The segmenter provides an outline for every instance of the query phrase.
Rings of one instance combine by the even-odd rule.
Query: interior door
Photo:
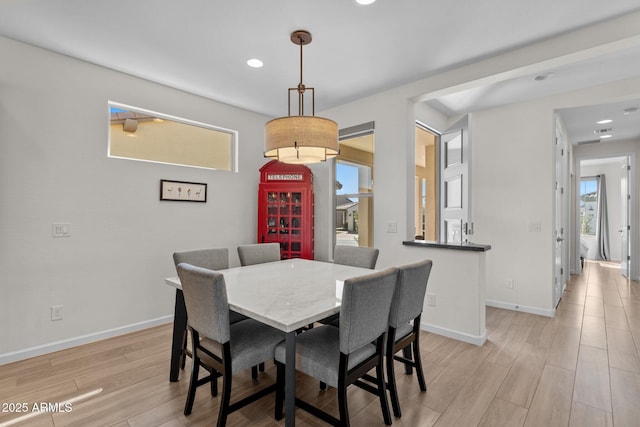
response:
[[[563,223],[564,191],[564,179],[565,149],[561,135],[556,134],[555,143],[555,181],[554,198],[555,202],[554,223],[555,237],[554,260],[554,286],[553,290],[554,306],[557,306],[561,298],[565,282],[563,256],[565,252],[565,228]]]
[[[469,135],[468,116],[465,117],[446,130],[441,136],[440,140],[441,166],[441,180],[440,203],[441,208],[440,233],[440,240],[446,243],[459,244],[468,241],[473,229],[469,220],[470,216],[469,195]]]
[[[621,226],[619,230],[621,243],[621,263],[620,267],[622,275],[629,278],[630,270],[630,253],[629,249],[630,217],[630,200],[629,179],[630,169],[629,160],[628,156],[621,166]]]

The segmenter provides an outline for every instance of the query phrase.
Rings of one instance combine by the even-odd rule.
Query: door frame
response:
[[[628,157],[631,168],[629,175],[629,194],[633,195],[637,194],[636,181],[636,156],[634,152],[612,152],[610,153],[605,153],[575,156],[574,161],[575,180],[573,190],[576,195],[573,207],[574,211],[572,227],[575,249],[573,253],[572,264],[572,271],[579,275],[580,271],[579,247],[580,243],[579,222],[579,192],[580,164],[582,160],[607,159],[621,157]],[[637,206],[637,201],[633,199],[629,201],[629,223],[631,226],[631,231],[629,234],[629,254],[630,258],[629,263],[630,279],[635,280],[639,280],[639,274],[640,260],[637,253],[639,220]]]
[[[626,162],[622,165],[621,170],[620,183],[621,189],[621,204],[622,202],[621,216],[624,221],[621,226],[626,227],[618,231],[627,237],[625,238],[621,237],[621,242],[626,243],[626,247],[620,251],[622,256],[620,268],[624,277],[629,278],[631,275],[631,258],[630,249],[631,243],[630,239],[631,235],[631,217],[630,213],[631,209],[631,199],[630,182],[631,172],[630,157],[626,157]],[[622,192],[624,188],[624,195]]]

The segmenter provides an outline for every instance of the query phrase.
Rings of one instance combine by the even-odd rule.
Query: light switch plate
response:
[[[53,223],[52,226],[52,236],[55,237],[70,237],[71,233],[71,225],[68,223]]]
[[[51,306],[51,321],[58,321],[63,319],[63,306]]]
[[[529,225],[528,230],[529,228],[529,232],[541,232],[541,222],[537,221],[538,222],[530,222]]]

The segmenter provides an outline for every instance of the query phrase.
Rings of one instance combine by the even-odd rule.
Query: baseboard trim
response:
[[[133,332],[173,322],[173,315],[162,317],[107,330],[89,334],[71,338],[12,352],[0,354],[0,365],[6,364],[62,350],[74,347]]]
[[[536,307],[532,307],[500,301],[490,300],[486,300],[485,302],[487,306],[504,309],[523,312],[548,317],[555,317],[555,309],[543,309]]]
[[[423,330],[450,338],[460,341],[472,344],[479,346],[483,345],[487,338],[487,334],[486,329],[482,335],[477,336],[464,333],[457,331],[452,330],[427,323],[421,322],[420,327]]]

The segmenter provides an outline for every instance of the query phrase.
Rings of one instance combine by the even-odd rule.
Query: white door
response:
[[[621,226],[619,230],[621,241],[621,264],[620,266],[622,275],[629,278],[630,260],[629,241],[630,225],[630,200],[629,179],[630,169],[629,160],[628,157],[621,167]]]
[[[441,187],[440,196],[441,215],[440,224],[440,239],[444,242],[458,244],[468,241],[472,231],[469,219],[470,215],[469,198],[469,135],[468,116],[465,117],[450,127],[441,135],[440,142]]]
[[[555,235],[554,262],[554,286],[553,290],[554,308],[558,304],[561,298],[565,283],[563,261],[563,256],[565,252],[565,228],[563,222],[564,177],[565,151],[563,140],[560,135],[556,134],[555,143],[555,187],[554,191],[555,209],[554,223]]]

